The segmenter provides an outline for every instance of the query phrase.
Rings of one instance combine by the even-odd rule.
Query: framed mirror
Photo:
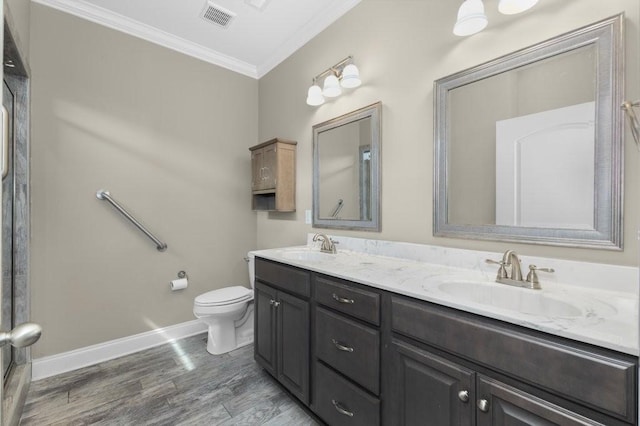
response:
[[[623,89],[623,15],[619,15],[435,81],[434,188],[434,236],[440,236],[609,249],[622,249],[623,119],[621,108]]]
[[[374,104],[313,126],[313,227],[380,231],[380,136],[381,102]]]

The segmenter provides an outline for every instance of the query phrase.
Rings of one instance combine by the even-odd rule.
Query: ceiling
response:
[[[31,0],[36,3],[43,4],[149,41],[254,78],[260,78],[361,1],[357,0]],[[203,13],[208,10],[215,23],[203,18]],[[219,26],[229,17],[226,27]]]

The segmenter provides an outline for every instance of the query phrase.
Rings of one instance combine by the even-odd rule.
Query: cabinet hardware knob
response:
[[[479,399],[477,403],[478,408],[483,412],[486,413],[489,411],[489,401],[485,399]]]
[[[332,294],[332,298],[340,303],[349,304],[354,304],[354,300],[352,299],[343,298],[334,293]]]
[[[346,346],[342,344],[338,341],[336,339],[332,339],[332,342],[337,349],[341,351],[348,352],[354,352],[354,350],[352,347]]]
[[[280,302],[278,301],[274,301],[273,306],[276,308],[278,308],[280,304]]]
[[[333,403],[335,409],[341,414],[345,415],[346,416],[353,417],[354,415],[354,413],[344,408],[339,402],[334,399],[332,399],[332,405]]]
[[[461,401],[466,403],[467,402],[469,401],[469,392],[466,390],[462,390],[458,392],[458,396]]]

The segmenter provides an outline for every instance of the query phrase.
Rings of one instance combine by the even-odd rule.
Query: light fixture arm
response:
[[[640,101],[634,102],[626,101],[620,107],[625,111],[627,116],[629,119],[631,132],[637,147],[640,151],[640,121],[633,108],[636,107],[640,107]]]
[[[353,56],[350,55],[344,59],[332,66],[326,69],[314,77],[313,80],[314,83],[330,73],[332,73],[339,78],[341,73],[345,66],[353,62]]]

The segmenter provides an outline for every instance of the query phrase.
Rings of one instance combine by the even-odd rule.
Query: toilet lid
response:
[[[197,296],[194,303],[201,306],[211,306],[226,305],[239,302],[250,299],[253,293],[251,290],[241,286],[233,286],[231,287],[227,287],[211,291]]]

